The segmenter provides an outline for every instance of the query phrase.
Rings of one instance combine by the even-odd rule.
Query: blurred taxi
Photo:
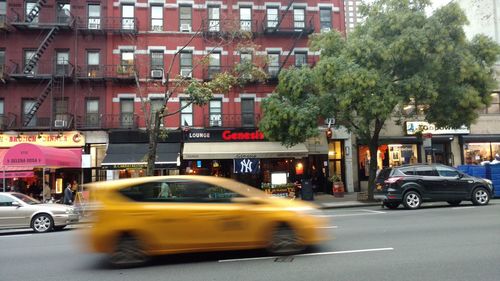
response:
[[[95,224],[89,229],[88,236],[92,252],[108,253],[110,264],[123,267],[144,264],[152,255],[192,252],[265,248],[272,254],[292,254],[300,252],[310,245],[318,244],[327,238],[324,232],[326,220],[314,204],[271,197],[260,190],[230,179],[204,176],[162,176],[160,177],[147,177],[95,183],[90,186],[97,200],[98,207],[95,211]]]

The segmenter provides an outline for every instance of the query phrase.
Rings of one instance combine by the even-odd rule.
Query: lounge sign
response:
[[[27,143],[39,145],[43,146],[56,147],[83,147],[85,144],[85,137],[80,132],[74,131],[68,132],[56,132],[22,133],[8,133],[0,134],[0,147],[11,147],[18,144],[23,143]]]
[[[444,127],[438,127],[435,125],[427,122],[419,121],[406,122],[406,135],[414,135],[418,132],[421,132],[423,134],[432,134],[436,135],[445,134],[468,134],[471,132],[467,126],[462,126],[459,128],[454,128],[446,126]]]
[[[233,129],[211,129],[207,130],[199,129],[195,129],[185,132],[184,136],[185,142],[237,142],[260,141],[264,141],[265,139],[264,134],[260,131],[256,129],[250,129],[237,128]]]

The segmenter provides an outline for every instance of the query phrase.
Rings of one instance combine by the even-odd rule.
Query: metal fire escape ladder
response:
[[[36,53],[31,57],[29,61],[26,65],[23,71],[24,74],[29,74],[36,66],[38,62],[38,61],[43,54],[47,48],[52,42],[55,36],[59,30],[59,27],[53,27],[49,32],[40,45],[36,51]]]
[[[275,30],[278,30],[282,22],[289,11],[291,7],[295,1],[294,0],[290,0],[285,10],[281,16],[282,17],[278,17],[278,22],[275,28]]]
[[[304,33],[305,33],[305,29],[303,29],[295,38],[292,46],[288,53],[288,54],[285,58],[280,66],[279,70],[278,71],[278,75],[282,69],[286,64],[289,58],[294,51],[295,48],[298,42],[301,38]]]
[[[24,127],[28,126],[31,121],[36,114],[38,110],[50,93],[60,93],[62,90],[62,83],[60,78],[53,77],[48,83],[46,87],[43,90],[29,111],[24,117],[23,124]]]
[[[47,4],[47,0],[38,0],[35,5],[27,15],[26,14],[25,22],[31,23],[33,20],[39,13],[43,6]]]

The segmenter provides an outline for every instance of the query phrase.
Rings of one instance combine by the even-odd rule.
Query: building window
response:
[[[57,127],[68,127],[69,117],[68,111],[69,113],[68,104],[68,98],[58,98],[54,99],[54,126]]]
[[[268,7],[267,10],[267,15],[266,19],[267,23],[267,28],[276,28],[278,24],[279,18],[278,19],[279,12],[279,8],[277,7]]]
[[[162,108],[165,103],[165,100],[162,98],[151,98],[150,101],[150,105],[151,121],[154,125],[154,120],[156,112],[159,112]]]
[[[193,126],[193,106],[191,102],[187,100],[182,100],[182,98],[180,102],[181,110],[181,126]]]
[[[2,76],[5,71],[5,49],[0,49],[0,78],[2,78]]]
[[[303,8],[294,8],[293,12],[294,16],[294,27],[296,31],[300,31],[304,29],[305,27],[305,9]]]
[[[253,58],[252,53],[248,53],[244,52],[240,54],[240,63],[249,63],[251,64],[253,60]]]
[[[154,31],[162,31],[163,29],[163,6],[154,5],[152,6],[151,7],[151,30]]]
[[[86,99],[85,116],[85,125],[88,127],[99,127],[100,120],[99,111],[99,100],[97,99]]]
[[[191,32],[192,22],[192,7],[190,6],[180,6],[179,9],[180,17],[179,15],[180,21],[180,31],[183,32]]]
[[[57,51],[56,54],[56,75],[62,76],[60,75],[65,75],[69,74],[69,52],[67,51]]]
[[[241,112],[242,116],[241,117],[242,123],[242,127],[254,127],[255,125],[255,120],[254,116],[255,108],[255,103],[253,98],[242,98],[241,101]]]
[[[482,143],[465,143],[464,148],[465,164],[474,164],[478,165],[485,161],[492,161],[495,159],[496,155],[500,155],[500,142],[486,142]]]
[[[24,63],[23,68],[27,68],[25,67],[29,65],[29,63],[36,53],[36,50],[24,50]],[[37,69],[38,67],[36,64],[32,69],[31,71],[25,71],[24,74],[26,74],[33,75],[37,73]]]
[[[240,29],[243,31],[252,31],[252,8],[250,7],[240,7]]]
[[[88,24],[87,28],[90,29],[101,29],[101,9],[100,4],[89,4],[88,7]]]
[[[90,50],[88,51],[87,52],[87,76],[90,77],[95,77],[102,76],[102,73],[99,72],[100,64],[100,52],[97,50]]]
[[[213,53],[212,52],[209,56],[208,76],[209,79],[213,79],[221,70],[221,53],[217,52]]]
[[[22,115],[22,119],[23,125],[25,121],[27,117],[27,116],[33,107],[35,105],[36,101],[32,99],[23,99],[22,102],[22,109],[23,107]],[[36,114],[35,114],[27,125],[27,127],[32,127],[36,126],[37,122],[37,119]]]
[[[164,57],[163,51],[152,51],[150,55],[151,69],[151,78],[158,79],[163,79],[164,61],[163,59]]]
[[[211,100],[209,104],[209,119],[210,127],[221,127],[222,125],[222,100],[218,99],[216,100]]]
[[[133,73],[134,67],[134,51],[122,51],[121,54],[121,59],[120,66],[118,70],[118,74],[124,75],[128,75]]]
[[[135,7],[132,3],[131,5],[127,4],[128,5],[122,5],[122,29],[125,30],[135,30]]]
[[[500,112],[500,93],[492,93],[491,96],[492,97],[490,106],[487,108],[485,113],[492,114],[499,114]]]
[[[3,130],[5,129],[8,124],[7,125],[7,120],[5,116],[4,105],[4,100],[2,99],[0,99],[0,129]]]
[[[208,31],[212,32],[216,32],[220,31],[220,7],[216,6],[209,6],[208,9]]]
[[[6,23],[6,6],[7,8],[6,2],[5,0],[1,0],[0,3],[0,26]]]
[[[180,75],[183,77],[188,78],[192,77],[192,53],[190,52],[184,52],[180,53]]]
[[[280,67],[280,54],[278,53],[268,53],[268,75],[273,78],[276,78],[278,75]]]
[[[332,20],[331,16],[332,12],[331,9],[327,8],[320,8],[320,31],[323,32],[327,32],[331,30],[332,24]]]
[[[26,21],[30,22],[29,21],[29,15],[31,12],[36,6],[37,5],[36,1],[27,1],[25,5],[25,15]],[[31,21],[31,23],[38,23],[39,21],[39,13],[37,13],[33,18]]]
[[[308,65],[307,58],[307,53],[305,52],[295,52],[295,66],[297,67],[301,67],[305,65]]]
[[[124,99],[120,99],[120,126],[123,128],[128,128],[133,127],[134,123],[134,99],[132,98],[122,98]]]
[[[70,4],[68,3],[57,3],[56,20],[57,23],[69,23],[71,18],[70,8]]]
[[[5,114],[4,107],[4,100],[2,99],[0,99],[0,116],[3,116]],[[1,118],[0,120],[1,122]]]

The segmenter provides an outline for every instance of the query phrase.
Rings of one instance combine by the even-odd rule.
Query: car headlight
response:
[[[485,182],[490,186],[494,185],[493,184],[492,181],[488,179],[484,179]]]
[[[67,214],[74,214],[75,212],[74,208],[67,208],[65,212]]]

